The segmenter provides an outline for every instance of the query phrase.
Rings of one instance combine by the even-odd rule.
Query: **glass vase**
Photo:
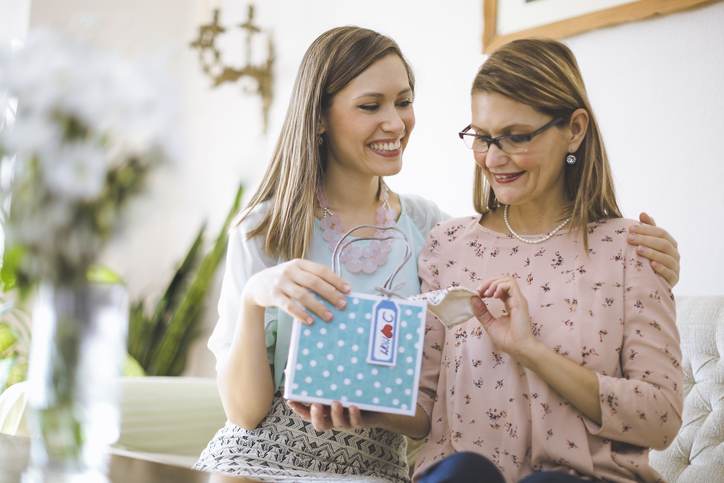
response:
[[[125,353],[128,318],[128,299],[126,289],[122,285],[82,284],[63,286],[45,284],[40,288],[33,311],[32,340],[28,381],[28,402],[30,409],[31,452],[29,469],[24,476],[25,482],[52,481],[105,481],[109,446],[118,439],[120,426],[119,403],[120,389],[119,378]]]

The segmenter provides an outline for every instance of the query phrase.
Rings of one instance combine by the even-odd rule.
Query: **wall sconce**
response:
[[[213,18],[210,23],[199,26],[198,36],[190,44],[190,48],[198,50],[198,56],[202,71],[214,81],[211,87],[215,88],[225,83],[248,79],[255,82],[255,88],[250,88],[246,85],[242,86],[243,92],[260,95],[262,103],[263,133],[267,132],[269,111],[273,97],[273,68],[275,60],[274,44],[270,34],[266,34],[267,46],[265,59],[257,65],[253,63],[252,51],[253,39],[258,35],[263,35],[260,27],[254,24],[254,4],[249,4],[248,9],[247,19],[236,27],[244,31],[245,39],[245,64],[240,68],[224,65],[221,52],[216,45],[217,38],[227,31],[219,22],[220,14],[220,8],[213,8]]]

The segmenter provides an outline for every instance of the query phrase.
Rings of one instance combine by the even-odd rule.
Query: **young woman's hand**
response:
[[[350,291],[349,285],[326,266],[303,259],[295,259],[258,272],[249,279],[244,289],[244,300],[260,307],[278,307],[296,319],[308,324],[313,322],[310,312],[314,313],[324,320],[328,321],[332,320],[332,314],[314,294],[318,295],[340,309],[347,305],[344,295]]]
[[[521,292],[515,279],[507,275],[486,280],[478,290],[478,296],[471,297],[473,312],[497,348],[515,357],[518,352],[523,351],[537,342],[532,332],[527,301]],[[482,298],[495,298],[501,300],[505,306],[506,312],[497,317],[492,314],[483,302]]]
[[[673,287],[679,281],[680,265],[680,256],[676,240],[665,230],[656,226],[654,219],[646,213],[641,213],[639,218],[642,224],[630,226],[628,240],[630,244],[637,245],[637,253],[651,261],[651,267]]]
[[[307,404],[301,402],[291,401],[287,401],[287,405],[303,420],[311,423],[316,430],[321,432],[333,429],[338,430],[346,430],[380,426],[385,416],[381,413],[377,413],[369,411],[363,411],[354,405],[347,408],[343,407],[340,402],[334,401],[330,407],[319,403]]]

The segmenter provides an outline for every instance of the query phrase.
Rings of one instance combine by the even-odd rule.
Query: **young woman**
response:
[[[299,478],[314,473],[365,475],[391,481],[406,481],[408,473],[403,440],[399,433],[409,421],[391,418],[380,421],[380,426],[342,435],[331,428],[332,420],[321,406],[292,405],[303,417],[296,416],[280,397],[293,317],[309,324],[310,312],[330,320],[314,293],[336,305],[348,290],[371,292],[385,279],[404,254],[402,245],[371,242],[345,259],[341,278],[330,271],[331,248],[344,230],[360,224],[393,225],[405,232],[417,257],[431,228],[445,217],[435,205],[418,197],[397,195],[388,189],[382,179],[400,171],[402,155],[414,126],[414,78],[397,45],[389,38],[367,29],[344,27],[324,32],[308,49],[300,67],[285,122],[269,169],[236,228],[231,231],[217,325],[208,343],[217,358],[218,384],[228,420],[200,457],[197,468],[272,479]],[[678,253],[666,232],[653,226],[641,225],[649,239],[642,240],[667,267],[663,275],[678,277]],[[403,295],[416,294],[420,289],[416,264],[408,264],[398,277]],[[415,420],[422,429],[415,437],[426,433],[427,415],[420,409]]]
[[[280,396],[293,318],[310,323],[310,311],[329,321],[330,316],[313,293],[337,305],[348,290],[371,292],[382,283],[405,253],[401,244],[371,242],[343,260],[342,279],[330,270],[331,247],[347,228],[361,224],[394,225],[405,233],[417,257],[430,228],[444,217],[435,205],[418,197],[395,195],[381,180],[400,171],[403,153],[415,124],[413,107],[414,77],[395,42],[375,32],[351,26],[329,30],[314,41],[304,56],[274,156],[260,187],[230,237],[226,270],[219,307],[220,319],[208,343],[217,358],[218,384],[228,420],[201,456],[196,467],[276,480],[299,478],[314,473],[365,475],[389,481],[406,481],[408,477],[404,438],[398,433],[376,428],[341,436],[335,431],[319,432],[293,414]],[[398,276],[404,296],[420,291],[416,263],[410,262]]]

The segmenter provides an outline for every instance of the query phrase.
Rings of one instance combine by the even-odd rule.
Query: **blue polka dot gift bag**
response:
[[[290,400],[328,404],[338,400],[346,407],[354,405],[364,410],[409,415],[415,414],[422,356],[426,309],[426,302],[422,300],[409,300],[393,295],[393,284],[395,276],[410,259],[412,254],[408,243],[405,257],[383,286],[377,289],[379,294],[352,293],[347,295],[347,306],[341,310],[323,301],[333,315],[333,322],[327,323],[312,313],[315,322],[310,326],[294,321],[286,372],[284,397]],[[374,239],[385,240],[401,238],[407,243],[404,233],[394,227],[373,227],[380,231],[397,232],[388,236],[347,239],[354,231],[372,226],[362,225],[350,230],[338,241],[333,254],[333,269],[340,274],[339,254],[350,244],[358,241]]]

